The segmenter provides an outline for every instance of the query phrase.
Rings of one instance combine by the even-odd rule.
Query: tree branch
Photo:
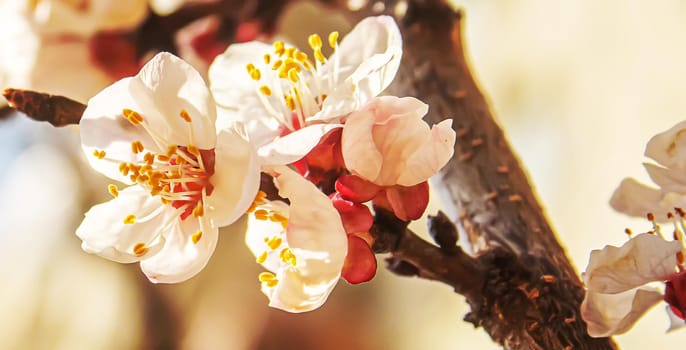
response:
[[[461,33],[462,14],[440,0],[409,0],[405,16],[397,18],[403,36],[404,50],[402,65],[392,89],[395,95],[416,97],[431,105],[426,120],[431,124],[450,118],[458,135],[454,157],[438,175],[433,185],[446,199],[445,208],[451,219],[466,234],[475,253],[474,261],[453,258],[437,247],[429,248],[405,231],[401,231],[400,242],[389,250],[393,259],[399,259],[418,267],[419,276],[441,281],[454,287],[457,292],[465,295],[473,311],[464,319],[484,328],[495,341],[510,349],[616,349],[611,339],[589,337],[579,309],[584,293],[583,287],[546,219],[525,174],[493,116],[471,73],[465,57]],[[385,1],[387,12],[391,13],[397,1]],[[473,291],[474,274],[479,274],[477,291]],[[457,265],[445,268],[444,263]]]

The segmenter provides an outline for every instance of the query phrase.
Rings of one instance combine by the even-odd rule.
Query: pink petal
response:
[[[373,217],[368,207],[362,204],[346,200],[338,193],[333,193],[331,197],[334,208],[337,210],[340,216],[346,233],[365,232],[369,230],[373,224]]]
[[[372,199],[381,191],[381,187],[359,177],[354,175],[345,175],[338,178],[335,184],[335,190],[344,198],[358,203],[362,203]]]
[[[348,251],[342,271],[342,276],[348,283],[355,284],[366,282],[372,279],[375,275],[377,267],[375,256],[371,249],[363,239],[354,235],[348,235]]]
[[[407,221],[419,219],[422,216],[428,205],[429,197],[429,187],[426,181],[410,187],[396,186],[390,187],[386,189],[386,197],[394,213],[400,220]]]

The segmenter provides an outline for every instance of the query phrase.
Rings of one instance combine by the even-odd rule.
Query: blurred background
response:
[[[341,282],[321,309],[305,314],[294,315],[267,308],[267,300],[259,291],[257,275],[261,270],[242,242],[240,221],[222,232],[217,250],[206,269],[190,281],[176,285],[151,285],[135,265],[120,265],[83,252],[74,231],[87,208],[107,199],[106,180],[82,162],[77,128],[57,129],[16,116],[0,122],[0,292],[0,349],[15,349],[498,349],[484,333],[461,320],[468,310],[463,299],[441,284],[392,275],[382,268],[372,282],[354,287]],[[584,270],[590,251],[608,244],[620,245],[625,241],[624,227],[631,227],[637,232],[649,229],[649,223],[614,213],[607,203],[618,182],[627,175],[648,181],[641,165],[645,143],[655,134],[686,118],[686,100],[682,81],[686,76],[686,5],[683,1],[581,0],[575,2],[542,0],[499,1],[461,0],[454,3],[465,10],[465,41],[475,74],[512,143],[527,168],[551,220],[577,269]],[[665,334],[669,321],[662,307],[658,305],[627,334],[616,338],[622,349],[660,349],[686,342],[686,330]],[[306,3],[290,9],[278,28],[293,36],[350,28],[339,18]],[[414,227],[424,231],[424,223],[418,222]],[[433,211],[441,204],[432,202]]]

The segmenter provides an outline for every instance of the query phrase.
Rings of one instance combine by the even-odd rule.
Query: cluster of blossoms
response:
[[[647,310],[663,300],[667,303],[667,312],[672,323],[670,330],[684,326],[686,318],[686,269],[683,262],[686,249],[684,234],[686,229],[684,208],[686,203],[686,178],[683,173],[686,168],[686,148],[684,144],[686,132],[686,122],[681,122],[670,129],[653,137],[647,144],[645,155],[659,164],[644,163],[651,178],[660,188],[648,187],[630,178],[623,180],[611,199],[611,205],[618,211],[634,216],[647,216],[654,226],[649,232],[636,235],[621,247],[607,246],[591,253],[589,264],[582,278],[588,290],[581,309],[583,318],[587,322],[589,335],[600,337],[623,333],[629,330],[633,325]],[[657,221],[672,221],[674,228],[671,240],[666,239]]]
[[[364,19],[340,43],[337,31],[329,34],[326,45],[317,34],[309,36],[310,54],[279,41],[271,45],[255,42],[231,45],[210,66],[208,87],[200,74],[186,62],[168,53],[159,53],[134,76],[116,82],[91,99],[80,123],[82,146],[91,165],[106,176],[131,186],[121,190],[113,184],[108,187],[114,199],[92,207],[77,230],[84,250],[121,263],[139,262],[150,281],[168,283],[181,282],[197,274],[207,263],[218,241],[218,230],[248,213],[246,244],[266,271],[257,276],[272,306],[295,313],[314,309],[323,304],[340,278],[354,284],[370,280],[376,272],[376,260],[371,249],[373,216],[369,204],[380,210],[387,210],[406,222],[422,216],[428,203],[428,179],[451,159],[456,136],[449,120],[430,127],[422,119],[429,107],[413,97],[377,96],[390,84],[399,67],[402,51],[400,32],[392,18],[383,16]],[[262,173],[272,176],[278,194],[269,195],[259,190]]]

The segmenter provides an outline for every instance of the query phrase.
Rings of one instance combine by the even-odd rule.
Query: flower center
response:
[[[262,103],[272,118],[276,119],[281,126],[279,134],[283,136],[307,125],[307,118],[313,116],[321,110],[322,104],[327,97],[327,92],[332,91],[337,82],[339,63],[338,55],[334,55],[333,64],[323,65],[329,61],[322,51],[323,45],[320,36],[312,33],[307,40],[312,50],[314,61],[305,53],[294,47],[290,47],[281,41],[273,42],[274,49],[272,53],[268,53],[263,56],[263,62],[249,63],[246,67],[248,75],[254,80],[261,83],[257,89],[257,93]],[[328,43],[331,49],[335,52],[338,46],[338,32],[334,31],[329,34]]]
[[[165,204],[180,210],[180,218],[184,220],[192,215],[197,218],[204,216],[204,199],[212,193],[214,188],[210,180],[215,170],[215,153],[214,149],[205,150],[199,149],[191,143],[185,146],[169,145],[165,153],[157,153],[151,150],[147,150],[140,141],[132,141],[131,150],[138,160],[134,162],[120,162],[119,167],[120,173],[139,185],[149,190],[151,195],[160,197],[161,201]],[[143,125],[160,147],[160,140],[147,127],[142,116],[133,110],[124,109],[123,116],[134,125]],[[187,112],[183,109],[179,116],[190,124],[191,120]],[[101,160],[106,157],[105,151],[95,150],[93,154]],[[118,189],[113,185],[109,185],[108,190],[115,198],[118,194]],[[133,224],[136,220],[135,216],[129,215],[125,223]]]

